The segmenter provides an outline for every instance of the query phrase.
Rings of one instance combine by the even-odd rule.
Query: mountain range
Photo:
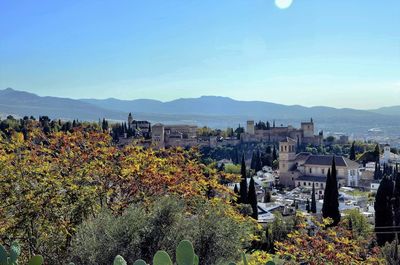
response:
[[[357,129],[372,127],[400,126],[400,106],[385,107],[369,110],[360,110],[348,108],[335,108],[322,106],[308,107],[297,105],[286,105],[260,101],[241,101],[219,96],[204,96],[197,98],[183,98],[165,102],[149,99],[123,100],[113,98],[105,99],[75,99],[56,97],[42,97],[32,93],[8,88],[0,91],[0,114],[4,115],[31,116],[47,115],[52,118],[89,120],[97,120],[104,117],[113,120],[126,120],[127,115],[130,111],[136,119],[146,119],[153,122],[176,123],[188,123],[223,128],[227,126],[235,126],[239,123],[243,124],[247,119],[262,120],[275,120],[279,123],[298,123],[303,120],[308,120],[312,117],[318,123],[320,128],[332,130]]]

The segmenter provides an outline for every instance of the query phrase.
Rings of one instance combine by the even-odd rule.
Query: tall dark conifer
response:
[[[262,170],[262,164],[260,152],[261,151],[257,150],[256,155],[255,167],[255,171],[257,172],[261,170]]]
[[[355,141],[353,141],[351,146],[349,159],[354,161],[356,160],[355,145]]]
[[[395,180],[393,196],[392,202],[393,202],[394,221],[395,226],[400,226],[400,175],[399,175],[396,170],[393,174],[393,179]],[[398,234],[398,238],[400,236],[399,232]]]
[[[376,162],[379,163],[380,153],[380,149],[379,144],[376,144],[374,152],[374,157]]]
[[[307,197],[306,206],[306,210],[309,214],[310,210],[310,202],[308,198]]]
[[[255,186],[255,183],[253,177],[250,178],[250,179],[248,195],[248,202],[251,206],[252,210],[252,215],[250,216],[256,220],[258,220],[258,215],[257,198]]]
[[[245,158],[243,153],[242,157],[241,168],[241,174],[240,191],[240,195],[239,202],[245,204],[248,202],[248,197],[247,182],[246,167],[245,162]]]
[[[254,152],[253,151],[251,161],[250,168],[254,170],[256,169],[256,153]]]
[[[339,223],[340,219],[339,205],[338,198],[338,191],[337,174],[335,160],[335,156],[333,156],[332,165],[331,169],[328,170],[327,178],[325,188],[323,205],[322,209],[322,213],[324,218],[330,218],[334,221],[330,226],[335,226]]]
[[[235,184],[234,189],[234,193],[237,195],[241,194],[239,192],[239,188],[238,190],[237,184]]]
[[[273,162],[274,161],[278,159],[277,151],[275,145],[273,146],[272,157]]]
[[[312,189],[311,204],[310,210],[312,213],[316,213],[317,212],[316,207],[316,203],[315,190],[315,186],[313,182]]]
[[[393,216],[392,199],[394,186],[391,180],[385,176],[381,181],[375,197],[374,210],[375,208],[375,230],[377,238],[377,242],[379,246],[383,246],[387,242],[392,242],[395,237],[395,233],[387,233],[393,230],[391,228],[393,225]]]

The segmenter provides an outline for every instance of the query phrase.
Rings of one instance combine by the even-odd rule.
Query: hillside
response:
[[[296,105],[287,105],[258,101],[239,101],[227,97],[211,96],[203,96],[199,98],[183,98],[167,102],[148,99],[127,100],[113,99],[83,99],[79,100],[55,97],[42,97],[35,94],[8,88],[0,91],[0,115],[14,114],[19,116],[30,115],[47,115],[54,118],[89,120],[97,120],[104,117],[108,119],[125,120],[129,112],[133,113],[135,118],[148,120],[152,122],[196,124],[202,126],[207,126],[223,128],[229,126],[243,125],[247,119],[262,120],[276,120],[277,126],[281,124],[292,124],[296,127],[302,121],[312,118],[317,122],[318,129],[337,132],[345,132],[349,133],[364,132],[373,127],[388,128],[399,128],[400,120],[391,115],[387,115],[370,111],[345,108],[341,109],[323,106],[307,107]]]
[[[35,94],[22,91],[18,91],[10,88],[4,90],[0,90],[0,113],[4,115],[10,114],[19,116],[32,115],[34,116],[45,115],[55,118],[69,119],[92,120],[97,120],[100,118],[105,117],[111,119],[125,119],[126,115],[122,112],[114,111],[106,109],[77,100],[55,97],[41,97]]]

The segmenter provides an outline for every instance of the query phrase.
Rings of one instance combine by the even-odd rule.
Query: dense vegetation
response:
[[[76,264],[111,264],[117,255],[123,256],[129,264],[140,258],[150,263],[159,250],[164,250],[172,257],[176,256],[175,249],[181,240],[187,239],[192,242],[200,264],[225,264],[232,261],[241,263],[241,254],[245,251],[250,265],[263,264],[273,259],[277,263],[287,263],[312,262],[322,264],[332,260],[337,263],[379,264],[382,260],[380,248],[376,246],[371,227],[361,214],[351,211],[343,221],[336,219],[336,204],[325,210],[324,215],[333,209],[334,215],[328,214],[338,226],[329,227],[316,214],[311,218],[299,214],[289,217],[277,214],[275,220],[264,227],[257,224],[257,201],[253,179],[247,184],[246,177],[250,177],[242,154],[241,166],[235,165],[225,168],[217,167],[215,163],[204,164],[204,155],[193,149],[174,148],[157,150],[136,145],[116,146],[110,134],[107,122],[92,123],[52,121],[46,117],[15,119],[11,117],[0,122],[0,243],[11,251],[17,240],[21,246],[20,264],[25,264],[33,255],[41,254],[47,264],[67,264],[73,260]],[[277,152],[271,144],[252,152],[251,170],[258,170],[266,161],[270,163],[277,159]],[[377,204],[400,205],[398,187],[389,198],[385,187],[396,184],[386,176],[377,196]],[[394,260],[398,258],[393,251],[393,243],[384,247],[385,255]],[[236,194],[223,184],[241,181],[240,190],[236,187]],[[315,213],[315,200],[311,201],[310,212]],[[378,237],[378,243],[382,245],[389,240]],[[398,213],[395,209],[394,222],[398,225]],[[376,211],[388,209],[380,206]],[[337,194],[333,191],[332,198],[337,198]],[[335,176],[333,164],[331,177]],[[252,148],[250,143],[245,150]],[[268,158],[263,163],[263,156]]]

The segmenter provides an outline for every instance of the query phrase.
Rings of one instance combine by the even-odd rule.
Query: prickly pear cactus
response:
[[[33,257],[29,260],[28,265],[42,265],[44,263],[44,259],[43,258],[41,255],[37,255]]]
[[[123,257],[119,255],[117,255],[114,260],[113,265],[127,265],[127,264]]]
[[[144,260],[140,259],[138,260],[136,260],[133,265],[147,265],[147,264]]]
[[[173,265],[173,264],[170,257],[168,253],[164,251],[158,251],[153,258],[153,265]]]
[[[195,261],[195,255],[193,246],[191,242],[187,240],[182,240],[178,245],[176,251],[176,261],[178,265],[194,265]]]
[[[18,263],[18,259],[21,253],[21,249],[19,244],[17,244],[19,243],[15,241],[11,244],[9,253],[4,247],[4,246],[0,245],[0,265],[17,265]],[[28,265],[42,265],[44,261],[43,262],[43,257],[39,255],[35,255],[37,256],[33,256],[28,262]]]

